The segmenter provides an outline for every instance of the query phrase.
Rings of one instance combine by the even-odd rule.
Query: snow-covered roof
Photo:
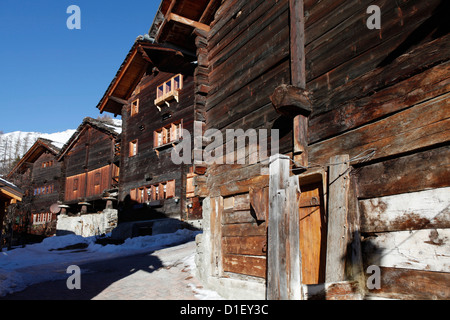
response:
[[[21,198],[23,194],[23,192],[22,190],[12,183],[2,178],[0,178],[0,189],[2,189],[6,187],[11,193],[11,191],[19,198]]]
[[[58,152],[63,147],[72,136],[75,132],[77,130],[65,130],[67,131],[50,134],[43,134],[39,137],[48,140],[53,146],[59,149]]]

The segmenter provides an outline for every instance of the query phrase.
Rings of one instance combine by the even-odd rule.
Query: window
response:
[[[139,113],[139,99],[136,100],[131,103],[131,116],[133,116]]]
[[[43,162],[42,164],[42,168],[45,168],[52,167],[54,163],[54,161],[46,161],[48,162]]]
[[[79,180],[77,177],[75,180],[74,178],[73,185],[73,191],[77,191],[78,190]]]
[[[169,199],[175,197],[175,180],[169,181],[153,185],[138,188],[130,190],[130,196],[132,201],[135,201],[139,203],[150,202],[160,200]]]
[[[33,223],[35,225],[39,225],[51,222],[53,217],[52,213],[38,213],[32,215]]]
[[[34,194],[35,196],[38,195],[52,194],[54,190],[54,185],[52,184],[53,185],[42,186],[44,187],[39,187],[34,189]]]
[[[155,131],[154,134],[154,148],[156,148],[167,144],[176,142],[182,138],[182,134],[183,126],[182,121],[180,121],[171,124],[167,126]]]
[[[130,142],[129,147],[130,148],[129,151],[129,157],[132,157],[137,155],[138,147],[138,140],[133,140],[135,141]]]
[[[183,87],[183,75],[179,74],[164,83],[158,86],[157,89],[155,102],[154,102],[156,106],[160,106],[169,101],[175,99],[179,103],[179,92]]]
[[[101,183],[101,174],[102,173],[98,172],[96,174],[95,172],[94,179],[94,184],[95,186],[99,186]]]

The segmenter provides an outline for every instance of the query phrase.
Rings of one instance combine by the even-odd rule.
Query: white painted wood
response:
[[[361,210],[362,218],[361,231],[366,232],[397,231],[406,230],[412,230],[432,228],[450,228],[450,187],[436,189],[423,191],[376,198],[359,201]]]
[[[419,270],[443,272],[450,272],[450,229],[424,229],[426,230],[406,231],[400,231],[376,234],[376,236],[365,239],[363,253],[366,265],[375,265],[384,267],[403,268]]]

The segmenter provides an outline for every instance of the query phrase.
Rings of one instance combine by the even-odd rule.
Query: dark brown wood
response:
[[[309,149],[311,161],[316,163],[323,164],[327,163],[328,157],[336,153],[349,153],[351,158],[372,149],[377,150],[372,159],[377,159],[414,151],[440,144],[449,141],[448,131],[450,130],[450,123],[449,118],[450,110],[447,106],[450,93],[447,93],[404,110],[389,117],[335,137],[313,145]]]
[[[289,0],[290,12],[290,37],[291,59],[291,71],[292,85],[305,89],[306,87],[306,69],[305,46],[305,28],[304,5],[304,0]]]
[[[447,284],[450,282],[450,273],[444,272],[433,272],[420,270],[402,269],[382,267],[381,270],[381,284],[380,289],[375,289],[369,290],[369,295],[395,299],[422,300],[448,300],[450,297],[450,290]]]
[[[363,199],[399,194],[409,192],[415,192],[435,188],[445,187],[450,185],[450,176],[449,172],[450,158],[450,146],[444,146],[442,147],[405,156],[366,166],[361,168],[356,171],[356,175],[358,183],[358,198]]]
[[[249,193],[250,199],[250,203],[252,208],[255,213],[255,218],[259,221],[267,221],[269,213],[268,207],[269,209],[269,203],[268,188],[258,188],[250,187],[250,191]]]
[[[400,3],[384,0],[345,1],[341,0],[299,0],[265,1],[226,0],[217,8],[211,21],[210,32],[196,31],[182,43],[183,47],[195,46],[198,57],[198,66],[194,76],[195,120],[202,121],[202,131],[217,129],[224,133],[229,129],[281,129],[280,153],[288,155],[308,174],[329,169],[329,175],[322,173],[328,220],[335,228],[330,230],[329,253],[328,273],[338,273],[338,280],[351,280],[320,284],[315,288],[323,298],[362,298],[361,291],[365,286],[362,264],[369,256],[361,250],[361,238],[372,232],[380,232],[379,237],[389,249],[412,227],[419,227],[424,217],[409,213],[402,215],[402,221],[388,221],[385,227],[372,218],[378,214],[387,214],[388,210],[372,209],[369,205],[387,201],[383,196],[398,195],[402,200],[403,194],[450,186],[446,166],[449,125],[448,103],[449,95],[448,35],[443,31],[445,5],[439,0],[423,1],[407,0]],[[239,165],[210,165],[199,170],[203,175],[197,188],[198,194],[211,198],[214,215],[211,226],[213,249],[211,264],[214,276],[236,278],[262,276],[263,269],[252,270],[252,264],[259,265],[264,257],[260,252],[268,227],[267,260],[267,297],[289,298],[292,266],[292,236],[298,231],[283,208],[288,207],[279,198],[290,198],[284,188],[273,188],[269,217],[265,217],[263,189],[268,187],[267,165]],[[366,8],[372,3],[381,7],[383,21],[381,30],[368,30]],[[166,24],[162,39],[180,40],[186,27],[172,21]],[[185,15],[192,10],[175,5],[174,13],[200,22],[201,15]],[[444,228],[440,239],[447,234],[445,221],[444,227],[434,219],[428,226]],[[309,91],[311,102],[303,103],[306,97],[300,89]],[[202,152],[204,141],[199,141],[196,155]],[[420,259],[420,255],[408,260],[415,266]],[[441,262],[430,262],[429,267],[443,266]],[[164,12],[170,6],[170,1],[163,1]],[[344,161],[334,158],[339,154],[347,155]],[[430,243],[426,232],[420,236]],[[346,167],[339,173],[339,165]]]
[[[101,200],[105,191],[114,188],[116,184],[113,178],[116,174],[116,170],[111,169],[118,166],[114,164],[115,150],[115,145],[118,141],[118,136],[121,129],[120,127],[111,126],[109,123],[87,117],[82,122],[75,133],[58,155],[59,161],[64,161],[65,177],[66,181],[64,195],[64,202],[74,204],[82,200]]]
[[[277,87],[271,97],[272,104],[277,112],[289,118],[293,118],[299,115],[308,116],[312,111],[312,106],[310,101],[308,97],[308,93],[303,89],[298,87],[286,85],[282,85]]]
[[[450,62],[445,62],[416,75],[406,79],[392,86],[388,86],[377,92],[359,99],[347,102],[337,109],[334,109],[326,113],[313,117],[309,121],[309,143],[313,143],[359,127],[365,124],[387,116],[434,97],[445,93],[450,90]]]

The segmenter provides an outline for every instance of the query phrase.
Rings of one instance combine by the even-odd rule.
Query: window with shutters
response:
[[[157,184],[147,186],[134,189],[131,190],[130,193],[131,200],[140,203],[152,202],[153,201],[169,199],[175,197],[175,179],[170,181],[164,182]]]
[[[131,116],[133,116],[139,113],[139,99],[136,100],[131,103]]]

